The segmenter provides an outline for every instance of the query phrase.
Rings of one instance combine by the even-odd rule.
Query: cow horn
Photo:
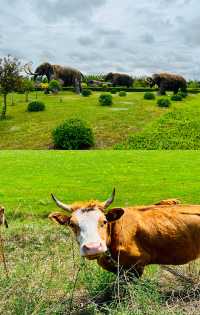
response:
[[[104,205],[104,209],[108,208],[113,201],[114,201],[115,193],[115,189],[114,187],[111,197],[107,200],[105,201]]]
[[[24,65],[24,69],[25,73],[31,75],[29,74],[33,75],[37,75],[37,72],[33,73],[35,72],[32,72],[31,67],[32,63],[28,63]]]
[[[67,205],[58,200],[52,193],[51,195],[53,200],[54,200],[58,207],[59,207],[66,211],[71,212],[72,210],[70,205]]]

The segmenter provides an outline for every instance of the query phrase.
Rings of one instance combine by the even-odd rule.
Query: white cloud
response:
[[[200,54],[199,16],[200,2],[196,0],[128,0],[124,1],[118,0],[33,0],[15,0],[11,1],[1,0],[0,23],[1,30],[0,41],[0,55],[12,54],[22,58],[26,61],[32,60],[35,66],[39,63],[47,60],[51,62],[73,66],[78,68],[83,72],[90,72],[95,73],[113,71],[122,71],[134,74],[147,74],[159,71],[168,71],[180,73],[190,78],[200,78],[199,58]]]

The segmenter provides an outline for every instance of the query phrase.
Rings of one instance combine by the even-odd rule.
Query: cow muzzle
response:
[[[81,256],[91,259],[93,259],[105,252],[106,252],[107,249],[105,245],[99,242],[100,243],[87,243],[82,246],[81,251]]]

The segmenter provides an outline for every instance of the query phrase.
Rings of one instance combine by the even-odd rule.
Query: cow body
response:
[[[136,269],[142,270],[144,266],[151,264],[164,264],[177,265],[184,264],[199,257],[200,255],[200,206],[168,205],[159,205],[152,207],[139,208],[137,207],[124,209],[124,215],[118,220],[109,224],[108,231],[108,245],[112,258],[125,268],[129,268],[134,265]],[[99,263],[101,266],[101,261],[99,258]]]
[[[75,205],[70,206],[73,213],[69,216],[65,216],[59,213],[50,214],[50,218],[63,225],[64,224],[71,226],[75,233],[77,241],[80,246],[80,254],[89,259],[96,259],[100,266],[109,271],[116,273],[121,267],[125,270],[132,270],[137,276],[141,276],[146,265],[153,264],[176,265],[184,264],[196,259],[200,256],[200,205],[181,205],[175,200],[163,200],[157,204],[149,206],[132,207],[124,208],[113,208],[105,214],[103,205],[97,202]],[[64,204],[56,200],[58,206],[67,209]]]

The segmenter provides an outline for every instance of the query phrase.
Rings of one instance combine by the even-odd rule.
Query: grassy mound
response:
[[[160,149],[173,150],[182,149],[180,150],[188,149],[186,150],[200,149],[200,110],[199,106],[195,106],[191,107],[187,106],[187,107],[181,109],[177,109],[174,111],[168,112],[152,124],[148,126],[145,130],[139,133],[129,136],[128,141],[120,148],[133,149],[142,149],[155,150]]]

